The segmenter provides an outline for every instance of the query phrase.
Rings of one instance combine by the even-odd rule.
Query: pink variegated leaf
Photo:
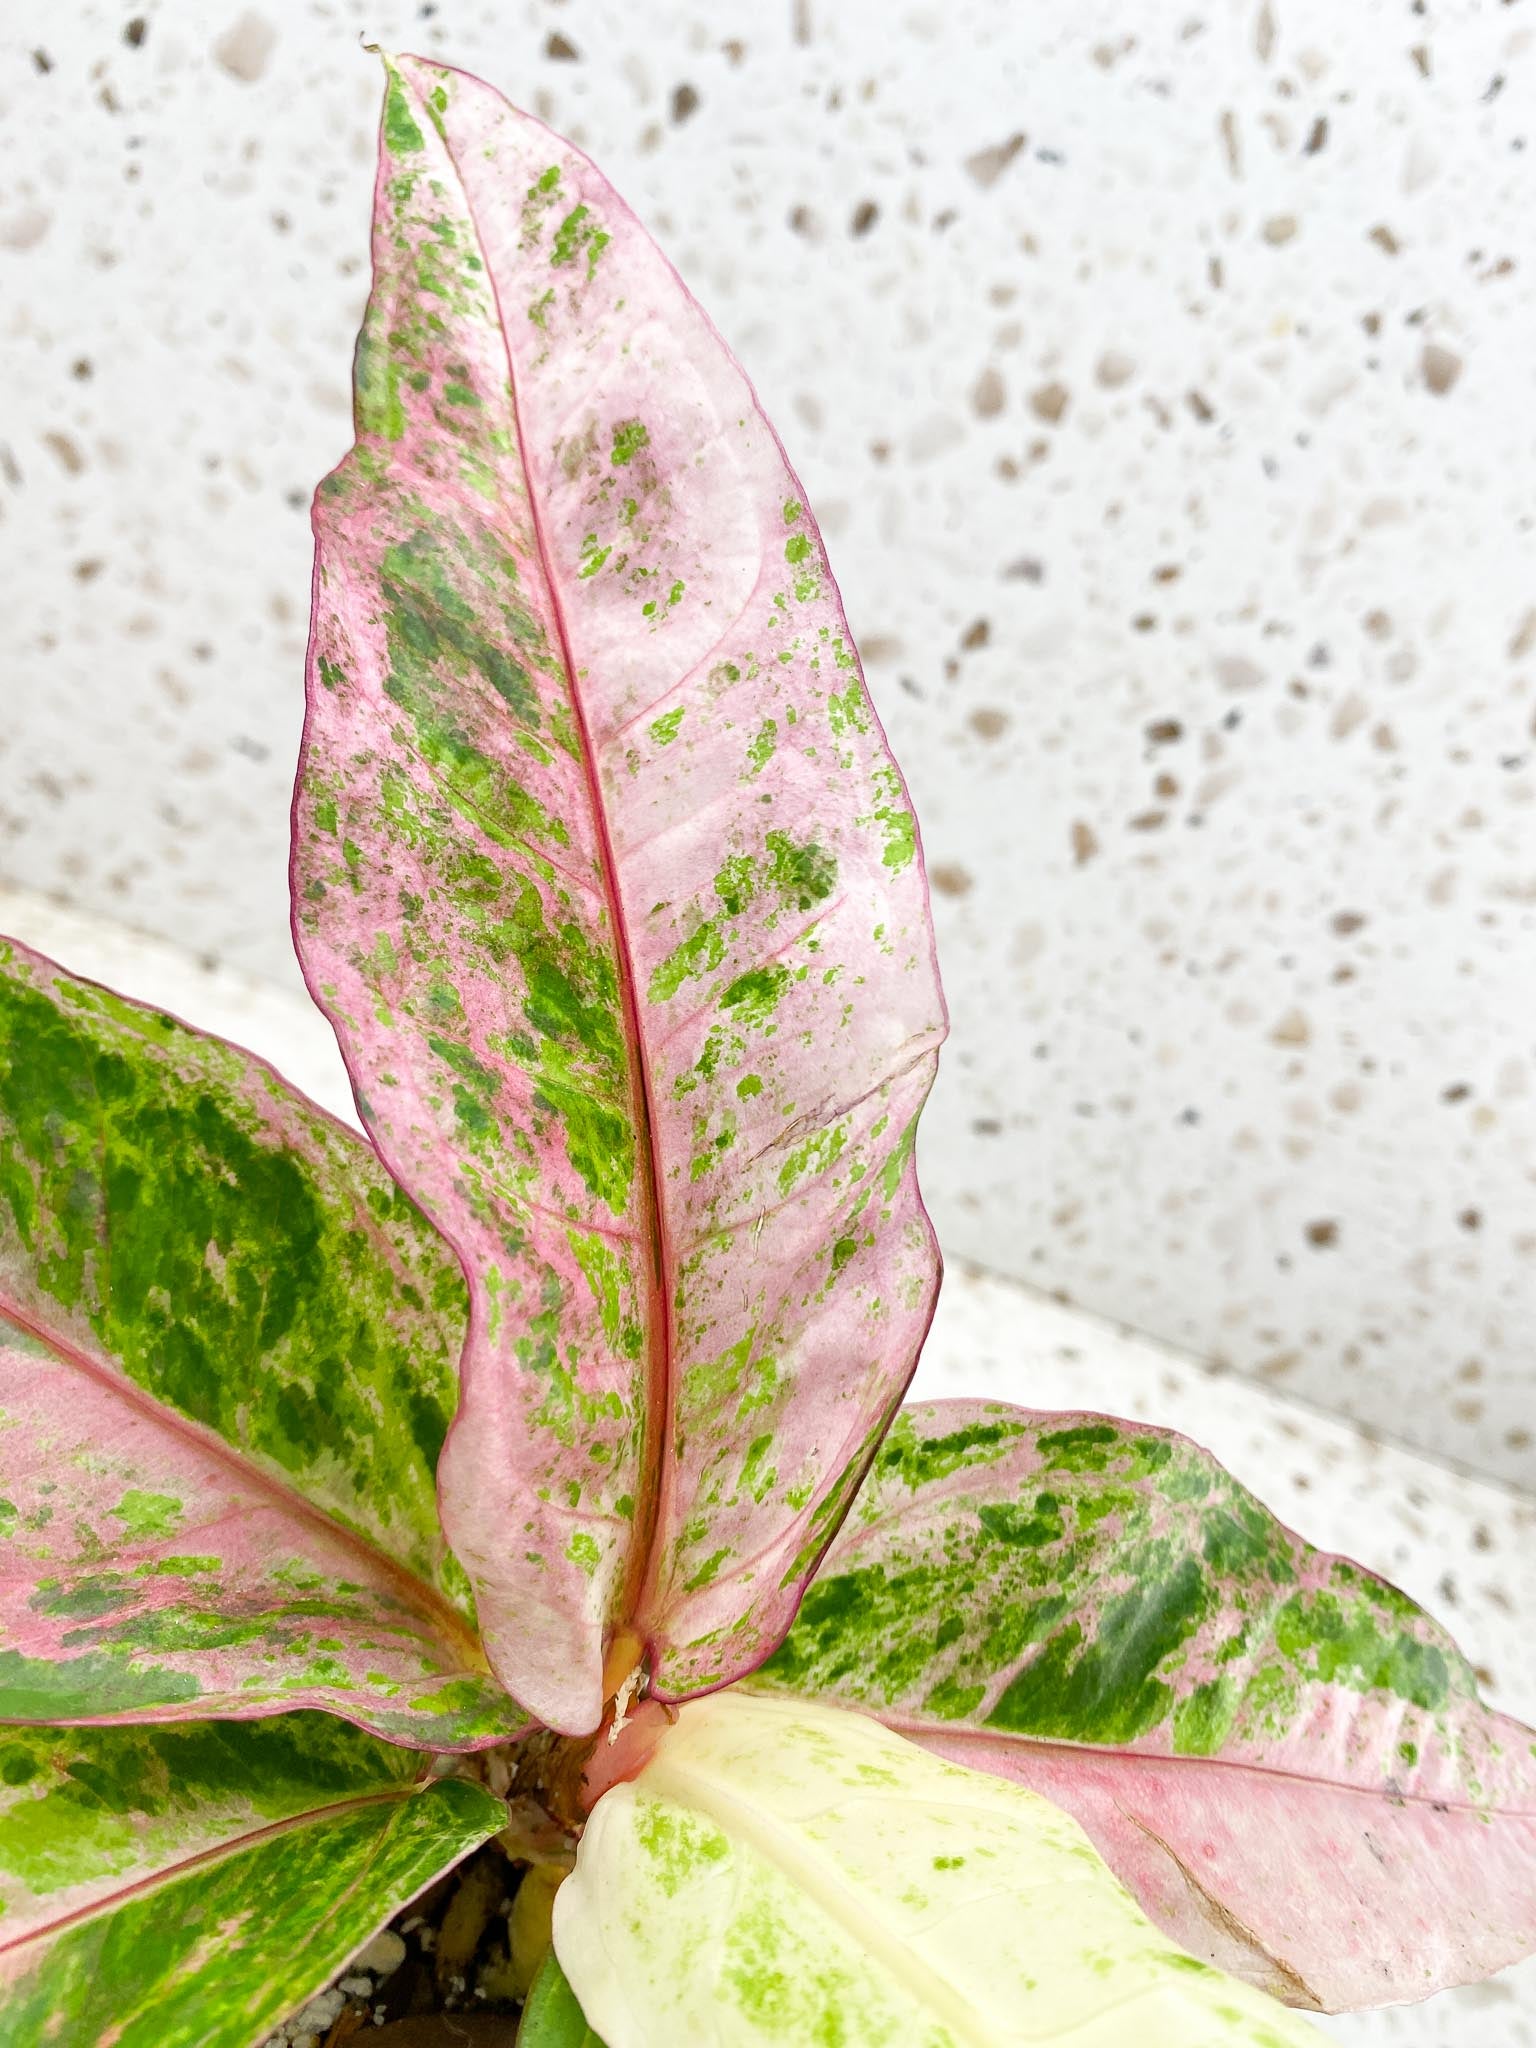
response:
[[[441,1749],[474,1748],[516,1732],[523,1719],[485,1668],[463,1579],[435,1519],[434,1463],[453,1408],[464,1315],[462,1279],[449,1253],[360,1142],[250,1056],[68,974],[17,944],[0,940],[0,1721],[85,1723],[269,1715],[295,1706],[325,1707],[393,1739]]]
[[[390,64],[374,230],[375,283],[357,357],[357,447],[321,489],[308,720],[295,819],[295,919],[310,985],[335,1022],[371,1133],[395,1175],[456,1244],[472,1280],[462,1404],[441,1468],[444,1523],[470,1573],[493,1667],[527,1708],[568,1733],[595,1727],[608,1687],[642,1656],[659,1694],[676,1698],[747,1670],[778,1641],[907,1380],[931,1309],[938,1262],[911,1168],[912,1135],[943,1029],[924,882],[904,790],[871,711],[814,523],[748,382],[655,246],[589,161],[471,78],[407,57]]]
[[[787,1639],[752,1684],[866,1710],[941,1755],[1027,1786],[1072,1812],[1154,1919],[1186,1947],[1295,2004],[1333,2010],[1396,2002],[1484,1976],[1536,1948],[1536,1734],[1481,1704],[1472,1671],[1443,1631],[1394,1587],[1294,1536],[1196,1445],[1173,1433],[1089,1415],[1042,1415],[987,1402],[919,1403],[901,1412]]]

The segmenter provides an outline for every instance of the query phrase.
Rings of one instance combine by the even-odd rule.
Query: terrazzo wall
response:
[[[594,151],[656,229],[753,373],[819,508],[875,691],[923,817],[956,1032],[923,1144],[924,1179],[946,1246],[1491,1474],[1536,1487],[1536,728],[1536,7],[1531,0],[1182,0],[716,1],[713,5],[362,0],[70,4],[0,19],[0,617],[0,875],[289,979],[283,852],[308,596],[308,490],[346,445],[348,352],[362,297],[376,76],[358,32],[478,68]]]

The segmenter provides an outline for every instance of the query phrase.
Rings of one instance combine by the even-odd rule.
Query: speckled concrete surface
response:
[[[366,0],[75,0],[0,24],[1,605],[9,627],[0,769],[0,872],[283,978],[283,846],[308,581],[307,493],[346,441],[346,365],[362,292],[375,78],[359,30],[476,66],[594,149],[652,223],[753,371],[821,512],[876,691],[926,825],[956,1035],[927,1131],[927,1186],[953,1248],[1513,1483],[1536,1483],[1533,969],[1536,407],[1533,403],[1536,28],[1529,5],[1207,0],[1161,9],[1126,0],[825,1]]]
[[[952,1263],[913,1392],[924,1397],[985,1394],[1035,1406],[1101,1409],[1180,1429],[1210,1449],[1285,1520],[1319,1545],[1356,1557],[1433,1610],[1454,1632],[1492,1702],[1536,1726],[1536,1501],[1380,1441],[1282,1395],[962,1263]],[[307,1003],[231,969],[213,969],[173,947],[0,886],[0,925],[69,965],[250,1045],[337,1114],[351,1114],[350,1093],[329,1029]],[[1535,1959],[1486,1985],[1444,1995],[1424,2005],[1318,2022],[1325,2034],[1361,2048],[1536,2048]]]

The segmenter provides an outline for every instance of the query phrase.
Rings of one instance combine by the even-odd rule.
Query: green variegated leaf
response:
[[[505,1806],[477,1784],[426,1777],[427,1759],[373,1740],[330,1716],[302,1713],[261,1721],[112,1729],[0,1730],[0,2048],[247,2048],[321,1986],[404,1902],[504,1823]]]
[[[523,1725],[479,1651],[468,1590],[436,1522],[433,1472],[455,1401],[465,1290],[450,1254],[362,1143],[246,1054],[70,975],[19,945],[0,941],[0,1720],[78,1721],[256,1714],[325,1705],[393,1738],[452,1749],[496,1740]]]
[[[555,1908],[555,1948],[584,2014],[613,2048],[763,2048],[836,2043],[838,2048],[1128,2048],[1321,2048],[1315,2030],[1260,1993],[1180,1951],[1143,1916],[1072,1818],[1033,1793],[935,1758],[863,1716],[727,1691],[683,1707],[635,1778],[598,1800]]]
[[[517,2048],[606,2048],[589,2025],[555,1953],[551,1950],[533,1982],[517,2035]]]
[[[1297,1538],[1198,1446],[1174,1433],[1095,1415],[1042,1415],[993,1403],[950,1401],[903,1409],[784,1646],[754,1677],[754,1686],[863,1709],[943,1755],[1029,1786],[1072,1811],[1152,1915],[1181,1943],[1298,2004],[1338,2009],[1401,2001],[1489,1973],[1536,1948],[1536,1734],[1481,1703],[1474,1674],[1445,1632],[1392,1585]]]

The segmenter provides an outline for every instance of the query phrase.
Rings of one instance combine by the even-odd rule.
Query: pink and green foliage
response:
[[[249,1056],[73,977],[14,942],[0,942],[0,1550],[0,1699],[6,1719],[88,1723],[330,1708],[389,1738],[456,1750],[504,1739],[522,1723],[485,1667],[463,1578],[436,1522],[432,1471],[454,1408],[464,1289],[453,1261],[363,1144]]]
[[[836,1702],[872,1714],[937,1753],[1028,1785],[1071,1811],[1155,1918],[1184,1944],[1294,2003],[1330,2010],[1378,2003],[1495,1970],[1536,1947],[1536,1745],[1529,1731],[1480,1704],[1472,1672],[1444,1631],[1393,1587],[1297,1538],[1187,1438],[1127,1422],[958,1401],[904,1408],[782,1647],[756,1675],[753,1686]]]
[[[61,2048],[207,2048],[258,2040],[374,1932],[391,1899],[407,1899],[499,1827],[506,1810],[479,1785],[432,1775],[430,1756],[375,1741],[329,1716],[295,1712],[256,1722],[206,1721],[170,1728],[17,1728],[0,1734],[0,2039],[16,2048],[55,2043]]]
[[[1058,1936],[1062,1872],[1114,1950],[1114,1977],[1159,2043],[1299,2041],[1308,2031],[1219,1972],[1304,2006],[1391,2002],[1485,1973],[1536,1946],[1536,1745],[1482,1703],[1455,1647],[1395,1589],[1291,1536],[1193,1444],[1141,1426],[971,1403],[897,1409],[932,1312],[939,1262],[914,1179],[913,1134],[944,1027],[918,840],[803,495],[741,371],[648,237],[589,161],[471,78],[409,57],[390,61],[376,195],[373,292],[357,356],[357,446],[320,489],[308,715],[293,825],[295,936],[312,989],[337,1028],[371,1144],[342,1129],[252,1057],[0,943],[0,1807],[0,2040],[247,2048],[406,1900],[505,1824],[508,1772],[549,1793],[587,1771],[590,1828],[525,2032],[530,2043],[592,2042],[586,1998],[614,2048],[677,2039],[707,2011],[722,2041],[797,2042],[812,2009],[847,2045],[1116,2039],[1098,1962]],[[998,1970],[927,1960],[926,1901],[987,1898]],[[581,1900],[623,1897],[630,1964],[592,1938]],[[709,1925],[721,1995],[681,1967],[691,1915]],[[852,1804],[829,1837],[818,1787],[880,1783],[881,1801]],[[1007,1851],[1018,1911],[999,1914],[978,1860]],[[1005,1961],[1040,2003],[997,1998]]]
[[[464,1258],[473,1296],[461,1411],[441,1470],[444,1524],[472,1579],[490,1659],[511,1690],[549,1725],[584,1734],[602,1717],[604,1642],[632,1631],[663,1697],[739,1675],[775,1644],[910,1375],[933,1306],[938,1260],[911,1169],[911,1131],[934,1069],[943,1016],[910,807],[865,692],[813,518],[750,386],[656,247],[588,161],[473,80],[404,58],[389,80],[374,230],[375,284],[358,351],[358,445],[320,490],[310,709],[295,819],[296,930],[301,960],[342,1041],[379,1152]]]

